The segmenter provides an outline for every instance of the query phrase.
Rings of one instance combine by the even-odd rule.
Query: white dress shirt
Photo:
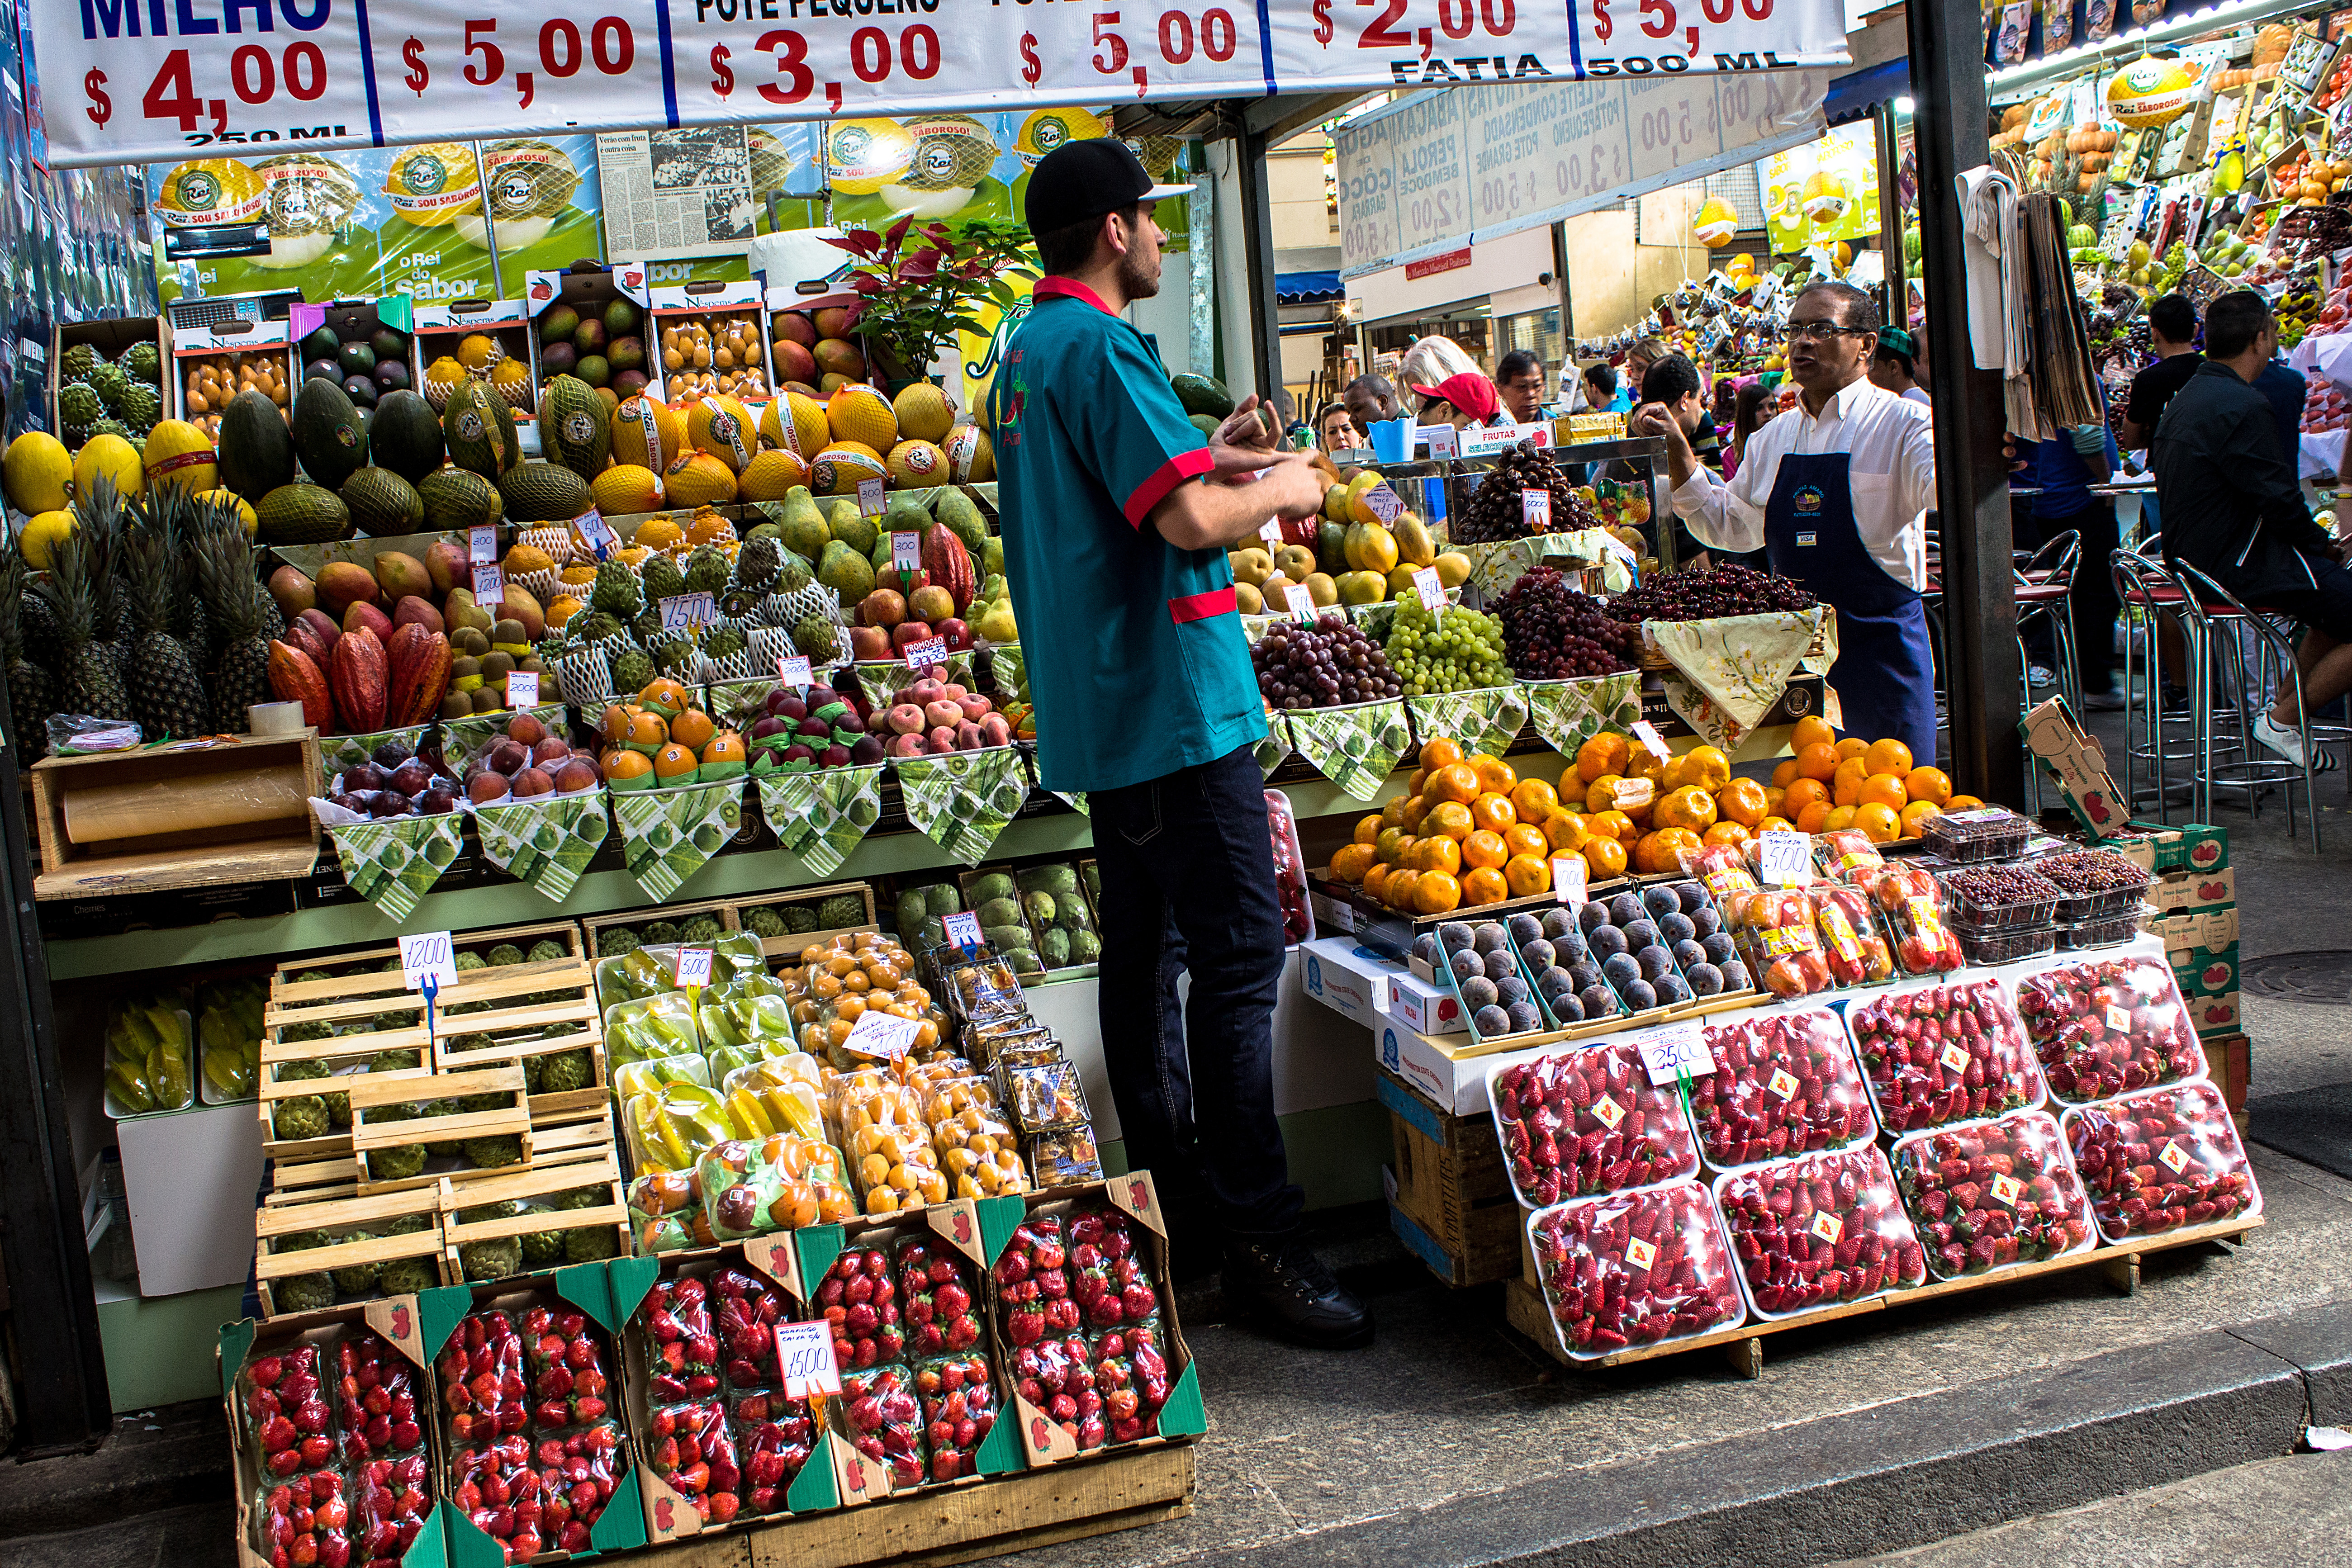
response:
[[[1674,509],[1700,541],[1727,552],[1750,552],[1765,547],[1765,507],[1774,489],[1782,455],[1849,454],[1849,481],[1855,528],[1872,557],[1892,578],[1917,591],[1927,584],[1922,514],[1937,503],[1930,410],[1861,378],[1827,401],[1818,417],[1808,415],[1801,401],[1751,434],[1735,478],[1721,481],[1702,465],[1673,494]]]

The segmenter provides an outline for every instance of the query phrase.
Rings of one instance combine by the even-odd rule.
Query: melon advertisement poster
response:
[[[1811,246],[1861,238],[1879,233],[1880,213],[1873,127],[1867,122],[1832,131],[1809,143],[1775,154],[1756,166],[1772,251],[1775,255],[1801,251]]]
[[[250,159],[215,157],[147,167],[158,289],[163,301],[298,288],[311,300],[409,293],[420,304],[470,298],[519,298],[525,274],[604,256],[593,136],[571,135],[332,153],[289,151]],[[488,248],[494,226],[499,253],[495,277]]]

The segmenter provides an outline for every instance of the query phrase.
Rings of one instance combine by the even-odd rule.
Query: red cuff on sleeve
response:
[[[1212,471],[1215,461],[1206,446],[1181,453],[1167,461],[1130,494],[1122,510],[1130,525],[1138,528],[1156,505],[1185,479]]]
[[[1235,612],[1237,605],[1234,588],[1229,584],[1223,588],[1170,599],[1168,603],[1171,619],[1179,625]]]

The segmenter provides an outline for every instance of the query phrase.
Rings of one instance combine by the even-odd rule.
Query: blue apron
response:
[[[1930,765],[1937,757],[1936,682],[1927,621],[1920,595],[1891,577],[1871,554],[1856,529],[1849,481],[1850,454],[1783,455],[1765,510],[1766,550],[1771,571],[1798,583],[1837,611],[1839,657],[1827,679],[1839,696],[1845,731],[1869,739],[1893,738],[1905,742],[1919,765]]]

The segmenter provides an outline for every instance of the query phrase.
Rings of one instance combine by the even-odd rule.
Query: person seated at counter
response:
[[[1530,350],[1519,349],[1506,354],[1498,366],[1496,380],[1503,406],[1516,423],[1529,424],[1551,418],[1553,411],[1544,405],[1546,378],[1540,359]]]
[[[1342,403],[1334,402],[1325,405],[1317,416],[1316,437],[1320,449],[1327,453],[1360,448],[1369,444],[1350,412]]]
[[[1433,386],[1412,386],[1408,389],[1423,399],[1417,415],[1419,426],[1425,426],[1450,422],[1457,430],[1510,423],[1508,415],[1501,411],[1500,399],[1495,384],[1478,372],[1466,372],[1446,377]]]

